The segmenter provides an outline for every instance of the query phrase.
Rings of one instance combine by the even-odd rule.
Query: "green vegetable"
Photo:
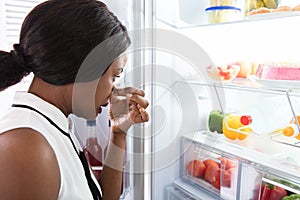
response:
[[[293,198],[293,200],[300,200],[300,194],[293,194],[289,196]]]
[[[209,115],[208,126],[209,124],[209,130],[212,132],[216,131],[218,133],[223,133],[222,129],[223,119],[223,115],[221,110],[212,110]]]
[[[300,194],[292,194],[283,198],[281,199],[284,200],[300,200]]]

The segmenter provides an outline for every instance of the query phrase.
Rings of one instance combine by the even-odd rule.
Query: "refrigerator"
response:
[[[140,180],[144,183],[141,197],[133,195],[133,199],[230,199],[275,199],[300,193],[299,188],[300,184],[299,139],[295,138],[299,131],[299,122],[294,122],[296,134],[292,136],[283,135],[283,129],[290,125],[292,118],[296,119],[300,112],[299,101],[300,83],[296,80],[278,80],[263,78],[257,71],[227,80],[223,80],[210,74],[212,68],[214,73],[218,67],[241,65],[242,61],[252,62],[251,69],[255,67],[266,69],[270,66],[281,66],[299,69],[299,42],[296,38],[299,34],[298,25],[300,21],[299,11],[289,11],[281,12],[273,10],[266,14],[249,15],[248,2],[236,1],[242,15],[232,21],[217,23],[208,22],[207,9],[212,2],[186,0],[144,1],[141,5],[142,22],[133,30],[140,29],[138,40],[136,52],[143,51],[133,63],[134,78],[142,76],[142,80],[132,81],[134,86],[143,88],[149,96],[151,118],[150,122],[132,129],[134,135],[139,135],[142,139],[133,141],[133,153],[143,153],[140,159],[143,172]],[[232,130],[237,136],[233,139],[228,136],[210,130],[210,113],[216,110],[223,110],[223,126],[228,126],[229,121],[225,120],[227,115],[251,117],[251,124],[247,125],[248,130]],[[204,171],[201,176],[193,174],[197,167],[188,164],[195,160],[199,161],[212,160],[218,164],[218,176],[212,176],[209,172],[206,178]],[[277,3],[277,7],[286,6],[295,7],[300,1],[282,1]],[[137,164],[132,166],[133,172],[140,176],[139,171],[134,171]],[[138,182],[134,181],[132,186],[133,192]],[[133,14],[138,14],[140,10],[134,10]],[[136,162],[137,157],[133,157],[132,162]],[[281,193],[276,196],[273,192]]]
[[[241,15],[230,22],[208,23],[206,8],[211,7],[211,1],[197,0],[165,0],[161,1],[151,0],[106,0],[105,2],[127,27],[132,43],[127,52],[129,59],[126,67],[116,86],[132,86],[144,89],[150,104],[147,110],[151,116],[148,123],[134,125],[128,132],[123,177],[123,188],[120,199],[145,200],[213,199],[244,200],[270,198],[271,189],[278,191],[284,189],[287,196],[300,193],[300,140],[294,136],[288,137],[282,133],[283,128],[288,126],[293,118],[300,115],[300,82],[296,80],[272,80],[259,78],[256,73],[240,78],[234,77],[224,81],[209,72],[223,66],[238,65],[240,60],[255,63],[259,66],[287,64],[297,68],[300,61],[299,47],[300,43],[299,39],[300,31],[298,27],[300,16],[297,11],[276,12],[250,16],[246,15],[249,1],[235,1]],[[221,127],[228,126],[227,115],[250,116],[252,121],[248,127],[252,131],[234,130],[230,133],[238,134],[237,139],[230,139],[223,134],[210,130],[210,116],[212,111],[222,111]],[[97,119],[98,142],[105,148],[109,132],[108,116],[103,112]],[[86,128],[85,121],[72,115],[72,125],[76,136],[83,147],[86,137]],[[202,167],[201,175],[196,173],[196,163],[204,163],[205,160],[212,160],[217,166],[217,174],[204,176],[208,166]],[[13,88],[6,94],[1,95],[0,102],[8,102],[13,91],[26,88],[29,84],[26,80]],[[284,5],[296,6],[300,1],[277,1],[277,7]],[[8,12],[5,8],[4,0],[0,6],[1,14]],[[8,50],[11,44],[7,37],[7,43],[0,44]],[[297,125],[295,130],[299,131],[299,121],[293,123]],[[7,33],[8,29],[1,29],[3,33]],[[1,26],[8,26],[1,20]],[[6,109],[7,105],[0,108]]]

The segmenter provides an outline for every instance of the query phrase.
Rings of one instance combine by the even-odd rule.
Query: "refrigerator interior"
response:
[[[179,1],[171,2],[156,2],[157,9],[155,21],[156,32],[154,34],[156,39],[154,55],[156,68],[154,70],[155,77],[154,81],[156,85],[154,95],[154,116],[152,117],[154,129],[153,138],[153,174],[152,191],[153,199],[164,199],[167,191],[173,190],[171,185],[183,176],[182,165],[185,154],[181,146],[182,136],[190,133],[208,130],[208,117],[211,110],[223,108],[226,112],[240,115],[247,114],[252,116],[253,120],[252,127],[257,133],[258,139],[248,138],[244,141],[230,141],[231,144],[251,149],[252,147],[257,151],[276,159],[282,159],[294,166],[299,166],[299,161],[296,154],[290,152],[290,145],[298,144],[299,140],[278,135],[274,137],[267,134],[287,125],[293,116],[293,110],[298,116],[300,111],[299,98],[299,82],[276,84],[276,82],[265,82],[258,80],[246,80],[236,79],[224,85],[218,81],[219,87],[214,87],[214,82],[208,77],[206,69],[210,63],[218,64],[231,63],[241,60],[254,61],[259,63],[274,62],[292,62],[299,63],[300,59],[298,48],[300,44],[298,37],[300,33],[298,26],[300,17],[296,15],[278,18],[248,20],[231,23],[208,25],[202,25],[194,18],[204,17],[200,11],[195,15],[195,5],[188,1]],[[240,165],[237,174],[254,180],[249,186],[255,187],[257,181],[254,177],[259,178],[261,173],[251,169],[252,164],[236,163]],[[271,139],[289,144],[280,147],[285,148],[284,152],[276,148],[276,142],[268,142]],[[182,18],[182,12],[190,6],[190,12],[185,12],[186,17],[193,20],[188,22]],[[190,50],[177,38],[182,38],[184,42],[189,43]],[[222,108],[217,99],[216,90],[219,92]],[[165,30],[169,31],[169,37],[162,38]],[[196,65],[197,55],[204,59]],[[286,89],[293,88],[291,93],[287,96]],[[236,191],[243,188],[240,182],[236,182],[241,188],[237,187]],[[170,42],[169,46],[163,46],[162,42]],[[203,57],[203,51],[207,53],[207,57]],[[250,199],[252,194],[243,198]],[[223,142],[229,142],[226,137]],[[212,142],[211,147],[217,144]],[[295,173],[300,173],[297,169]],[[208,82],[211,86],[207,87]]]

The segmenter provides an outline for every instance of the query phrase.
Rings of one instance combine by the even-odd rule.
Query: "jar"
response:
[[[210,0],[210,5],[211,7],[216,6],[236,6],[238,1],[236,0]]]
[[[241,9],[236,7],[230,6],[213,6],[215,7],[210,7],[205,9],[205,11],[208,25],[209,24],[219,23],[228,22],[237,21],[242,19],[241,10]]]

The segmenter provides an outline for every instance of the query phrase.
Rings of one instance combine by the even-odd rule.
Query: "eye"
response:
[[[113,82],[114,80],[115,82],[116,78],[120,78],[120,75],[117,75],[113,76]]]

